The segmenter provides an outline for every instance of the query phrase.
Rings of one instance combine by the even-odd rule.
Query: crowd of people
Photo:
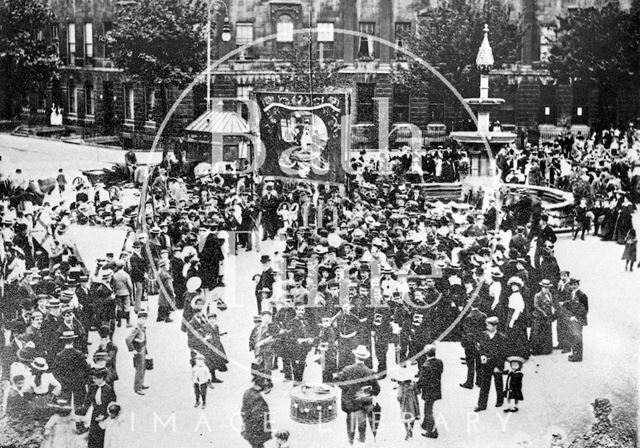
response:
[[[349,441],[364,440],[368,424],[376,432],[376,395],[389,384],[382,381],[391,365],[403,366],[396,380],[407,438],[413,437],[413,422],[420,419],[424,437],[439,437],[433,416],[434,403],[442,397],[440,380],[444,367],[435,354],[438,341],[460,342],[468,373],[459,386],[467,390],[479,386],[476,412],[486,410],[492,381],[495,385],[496,405],[515,413],[522,399],[522,369],[530,356],[550,355],[554,349],[552,328],[556,326],[558,346],[572,363],[583,360],[582,327],[587,324],[588,300],[578,281],[560,268],[554,254],[555,234],[536,196],[526,196],[502,209],[498,193],[472,204],[431,199],[421,187],[394,176],[352,177],[347,188],[298,182],[264,181],[251,175],[231,179],[219,176],[190,180],[165,167],[152,174],[149,183],[150,198],[144,233],[139,226],[139,209],[122,207],[119,195],[100,184],[78,183],[56,202],[47,193],[38,204],[15,197],[2,206],[2,373],[5,413],[68,423],[68,413],[87,414],[89,448],[105,446],[121,418],[115,390],[117,382],[115,331],[127,331],[126,346],[133,355],[135,374],[133,392],[145,396],[145,372],[154,366],[147,342],[148,295],[158,294],[157,326],[181,314],[188,341],[196,408],[207,406],[207,390],[220,381],[228,361],[216,317],[224,310],[224,262],[240,247],[250,250],[262,240],[283,239],[284,251],[259,257],[263,268],[255,276],[256,322],[249,341],[254,385],[243,396],[244,437],[256,448],[272,436],[259,417],[267,406],[262,396],[273,388],[272,373],[281,367],[285,382],[303,384],[308,361],[316,358],[321,365],[323,383],[340,385]],[[122,254],[106,254],[90,273],[65,231],[74,223],[121,227],[131,230]],[[90,332],[97,332],[100,341],[94,351],[87,343]],[[45,240],[35,230],[44,227]],[[425,403],[420,413],[419,395]],[[76,432],[87,431],[81,423]]]
[[[570,353],[568,361],[582,362],[582,327],[587,324],[588,299],[579,287],[579,281],[560,269],[554,254],[556,236],[545,214],[514,204],[518,217],[501,223],[503,213],[496,210],[495,199],[487,197],[484,209],[472,209],[466,204],[429,201],[420,189],[378,178],[378,183],[354,185],[348,198],[331,189],[322,196],[326,212],[303,223],[303,214],[291,228],[280,222],[287,241],[284,254],[276,260],[262,256],[262,271],[254,277],[258,313],[250,347],[257,361],[253,367],[261,381],[270,384],[270,374],[282,363],[285,381],[302,382],[309,352],[320,354],[325,383],[351,378],[352,363],[360,361],[362,377],[385,378],[390,357],[399,365],[417,364],[419,378],[415,390],[431,398],[430,386],[433,371],[424,368],[435,349],[424,347],[441,340],[460,341],[464,349],[468,374],[461,388],[481,387],[475,411],[485,411],[492,378],[496,386],[496,406],[502,406],[505,398],[511,400],[508,411],[517,411],[517,401],[522,400],[520,368],[531,355],[550,355],[553,349],[552,328],[557,325],[559,351]],[[360,427],[372,400],[363,400],[364,408],[347,401],[353,386],[343,388],[343,410],[347,413],[349,441],[354,442],[354,427]],[[266,186],[279,191],[280,200],[293,202],[315,194],[311,186],[299,185]],[[422,427],[427,437],[438,436],[432,421],[433,398],[426,401]],[[512,369],[504,389],[503,376],[507,359]],[[460,323],[456,320],[462,312],[465,318]],[[529,196],[520,200],[531,205]],[[371,392],[378,388],[365,383]]]

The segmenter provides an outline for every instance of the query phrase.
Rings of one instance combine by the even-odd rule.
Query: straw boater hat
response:
[[[352,351],[356,359],[368,359],[371,355],[371,354],[367,348],[367,347],[363,345],[359,345],[356,349]]]
[[[46,371],[50,368],[49,367],[45,359],[41,357],[36,357],[31,364],[31,367],[36,370],[42,371]]]
[[[539,284],[540,286],[545,287],[552,287],[553,285],[551,281],[547,279],[544,279],[539,282]]]
[[[519,362],[521,366],[527,361],[523,358],[519,356],[511,356],[507,358],[507,362]]]
[[[72,330],[65,330],[67,331],[63,331],[61,335],[60,334],[59,339],[64,340],[69,340],[77,338],[79,336]]]

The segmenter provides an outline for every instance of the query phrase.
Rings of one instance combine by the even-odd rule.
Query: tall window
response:
[[[358,83],[356,87],[357,115],[357,121],[360,123],[374,123],[374,100],[375,84],[371,83]]]
[[[84,30],[85,56],[85,60],[89,58],[93,58],[94,54],[93,49],[93,25],[90,21],[84,24]]]
[[[70,22],[67,26],[67,32],[68,54],[69,59],[68,61],[69,65],[75,65],[76,47],[76,37],[75,24]]]
[[[126,84],[124,87],[124,99],[125,101],[124,106],[125,120],[134,120],[134,90],[132,85]]]
[[[552,44],[554,40],[554,32],[552,28],[543,26],[540,29],[540,62],[547,62],[550,55],[550,51]]]
[[[276,26],[276,35],[277,50],[281,51],[286,50],[291,50],[293,47],[294,36],[293,33],[294,29],[293,22],[291,16],[285,14],[281,14],[278,18]]]
[[[154,88],[150,87],[145,90],[145,96],[146,118],[147,121],[155,121],[154,111],[156,104],[156,93]]]
[[[103,36],[106,37],[109,32],[113,29],[113,22],[105,21],[107,22],[103,22]],[[104,52],[103,57],[108,59],[111,55],[111,50],[108,44],[108,43],[107,39],[103,39],[104,41],[104,48],[103,46]]]
[[[320,60],[327,59],[334,59],[334,23],[330,22],[318,22],[317,26],[318,30],[317,38],[318,44],[318,57]]]
[[[397,46],[405,48],[405,43],[411,31],[411,22],[395,22],[395,40]],[[404,54],[396,50],[395,57],[396,59],[400,60],[404,59]]]
[[[85,115],[93,117],[95,113],[94,90],[92,84],[88,83],[85,86]]]
[[[56,54],[60,55],[59,40],[59,24],[56,23],[51,26],[51,40],[55,47]]]
[[[68,85],[68,110],[69,114],[77,114],[77,99],[78,95],[76,87],[74,82],[70,81]]]
[[[394,85],[393,90],[393,107],[392,105],[393,121],[394,123],[409,122],[410,99],[409,90],[408,88],[400,85]]]
[[[374,41],[366,37],[361,37],[360,39],[358,55],[359,58],[375,58],[375,48]],[[359,22],[359,32],[375,36],[375,22]]]
[[[237,22],[236,25],[236,48],[252,43],[254,39],[254,24],[250,22]],[[252,48],[248,48],[241,52],[238,56],[239,59],[251,59],[253,56]]]

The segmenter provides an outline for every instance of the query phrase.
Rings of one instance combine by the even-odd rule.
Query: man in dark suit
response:
[[[557,237],[552,227],[548,223],[549,216],[543,213],[540,217],[539,223],[540,229],[537,236],[536,248],[535,255],[534,264],[537,269],[540,264],[540,259],[543,253],[543,249],[545,248],[545,243],[549,242],[552,245],[556,243]]]
[[[517,251],[518,255],[524,257],[528,253],[530,245],[529,241],[525,235],[525,226],[518,226],[516,230],[516,234],[512,237],[509,243],[509,248]]]
[[[72,396],[77,409],[85,402],[86,386],[90,369],[83,353],[74,347],[74,342],[78,336],[73,330],[66,330],[61,333],[59,337],[61,343],[64,344],[64,348],[56,355],[54,363],[52,366],[55,377],[60,381],[64,398],[70,401]]]
[[[262,271],[260,274],[256,274],[253,278],[256,282],[255,291],[258,313],[259,315],[262,311],[262,289],[269,289],[268,297],[270,298],[273,293],[273,285],[275,282],[275,274],[270,265],[271,261],[270,257],[267,255],[262,255],[260,261],[262,265]]]
[[[260,199],[260,209],[262,213],[262,221],[264,232],[262,240],[266,240],[267,238],[274,239],[279,227],[279,219],[277,211],[280,203],[279,199],[275,193],[273,183],[267,183],[265,187],[267,193]]]
[[[572,278],[569,282],[570,293],[568,302],[561,303],[561,307],[565,310],[566,317],[568,324],[570,338],[569,339],[570,346],[572,353],[567,359],[571,362],[581,362],[583,358],[583,327],[588,325],[587,316],[589,308],[587,295],[579,289],[579,280]]]
[[[376,416],[372,415],[371,411],[373,396],[377,396],[381,390],[378,381],[372,376],[376,373],[365,365],[365,361],[371,356],[369,350],[363,345],[359,345],[353,352],[355,359],[355,363],[346,367],[334,375],[335,381],[344,382],[340,386],[342,390],[341,403],[342,411],[346,413],[347,428],[347,432],[350,444],[353,444],[355,436],[355,429],[357,425],[359,436],[359,442],[364,443],[366,439],[366,432],[367,418],[369,419],[370,425]]]
[[[266,442],[272,438],[270,423],[270,412],[269,407],[263,396],[271,391],[271,382],[258,375],[254,375],[253,380],[253,386],[244,392],[241,411],[243,423],[243,429],[241,434],[244,439],[248,441],[252,448],[262,448]]]
[[[78,279],[79,283],[74,292],[82,311],[82,312],[79,318],[82,325],[85,329],[89,329],[91,323],[94,319],[95,309],[89,297],[89,278],[85,275],[81,275]]]
[[[425,348],[427,358],[424,364],[420,370],[420,375],[417,384],[418,391],[421,391],[422,397],[424,401],[424,418],[421,426],[426,432],[422,434],[425,438],[438,438],[438,432],[435,426],[435,422],[433,414],[433,406],[436,401],[442,399],[441,384],[441,378],[443,371],[443,364],[441,360],[436,357],[436,349],[434,345],[427,345]]]
[[[109,404],[116,401],[116,395],[112,388],[106,383],[105,379],[108,373],[106,369],[93,369],[91,373],[92,383],[90,387],[84,403],[83,410],[85,415],[91,405],[93,408],[88,438],[88,448],[103,448],[104,442],[105,430],[100,427],[99,423],[109,417],[107,412]]]
[[[465,353],[465,360],[467,368],[467,377],[465,382],[459,386],[467,389],[473,389],[475,379],[477,385],[480,381],[480,363],[478,349],[478,343],[480,342],[482,334],[485,328],[485,323],[487,315],[476,307],[472,307],[468,314],[463,321],[463,335],[461,339],[461,343]]]
[[[495,230],[497,219],[497,210],[495,206],[495,201],[492,197],[489,200],[489,206],[484,214],[485,225],[487,229],[491,230]]]
[[[479,345],[480,365],[480,392],[477,406],[473,411],[478,412],[486,410],[488,398],[491,386],[491,380],[494,379],[497,398],[496,407],[502,406],[503,402],[503,387],[502,374],[504,366],[504,353],[506,342],[505,336],[497,330],[499,321],[498,317],[493,316],[486,319],[486,329],[482,334]]]

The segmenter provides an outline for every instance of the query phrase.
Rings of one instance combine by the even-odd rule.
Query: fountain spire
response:
[[[485,24],[483,29],[484,37],[479,49],[476,59],[476,64],[481,71],[489,71],[493,67],[494,63],[494,59],[492,49],[488,38],[489,28],[488,24]]]

